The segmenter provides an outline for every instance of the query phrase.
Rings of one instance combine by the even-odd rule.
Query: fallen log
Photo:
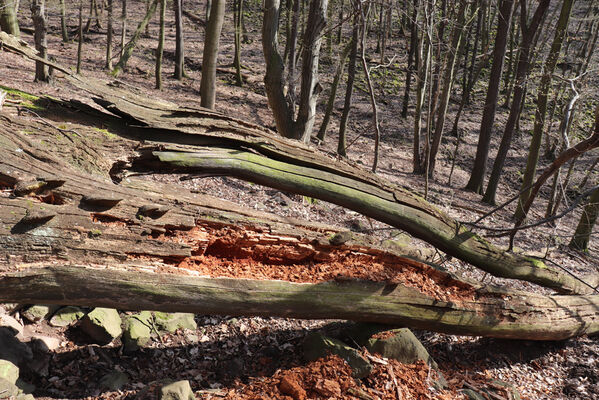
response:
[[[150,162],[158,160],[157,169],[166,163],[178,168],[183,167],[200,175],[210,173],[227,174],[333,202],[390,224],[432,244],[449,255],[457,257],[496,276],[525,280],[566,293],[593,293],[594,289],[583,281],[565,272],[549,267],[540,260],[504,251],[488,242],[409,190],[397,187],[376,176],[342,161],[327,157],[302,144],[279,137],[267,129],[209,110],[180,107],[168,102],[153,100],[90,78],[81,78],[60,67],[55,69],[64,72],[70,83],[90,93],[97,104],[131,124],[143,127],[135,132],[137,138],[151,144],[150,150],[131,157],[131,165],[152,169]],[[7,34],[0,32],[0,41],[5,49],[24,55],[35,60],[39,59],[34,50]],[[160,150],[167,147],[167,153],[180,152],[182,158],[195,153],[193,165],[181,163],[173,159],[160,158]],[[209,146],[213,154],[209,155],[210,150],[197,151],[199,146]],[[78,102],[71,104],[89,111]],[[121,170],[129,165],[121,162]],[[155,160],[147,159],[149,153]],[[199,155],[208,156],[204,161]]]
[[[125,175],[117,185],[110,178],[116,164],[131,156],[137,159],[139,141],[125,138],[147,129],[125,126],[120,118],[108,117],[101,120],[111,131],[96,129],[82,112],[69,115],[69,120],[84,118],[84,124],[72,124],[70,141],[50,121],[69,114],[69,109],[50,103],[42,114],[46,118],[19,116],[6,110],[1,114],[0,141],[3,150],[0,172],[0,302],[11,302],[113,307],[125,310],[151,309],[209,314],[278,316],[300,318],[331,318],[404,325],[449,333],[538,340],[556,340],[599,331],[599,296],[545,296],[490,288],[460,279],[434,266],[417,261],[399,252],[379,247],[360,235],[342,243],[334,240],[337,229],[249,210],[216,198],[187,191],[183,188]],[[151,156],[165,159],[169,152],[151,152]]]

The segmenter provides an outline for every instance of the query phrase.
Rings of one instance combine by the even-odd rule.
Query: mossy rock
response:
[[[124,346],[124,350],[127,352],[135,351],[144,346],[149,342],[151,337],[152,315],[149,311],[142,311],[142,312],[128,316],[125,320],[125,327],[122,338]]]
[[[63,327],[70,326],[81,318],[85,315],[84,311],[80,308],[75,306],[67,306],[61,308],[54,314],[50,320],[49,325],[56,327]]]
[[[371,372],[373,367],[357,350],[337,339],[331,338],[318,333],[311,333],[305,338],[304,345],[304,356],[307,361],[312,361],[326,356],[330,354],[337,355],[345,360],[351,366],[354,378],[363,378],[368,376]]]
[[[31,322],[37,322],[50,317],[58,308],[60,306],[50,305],[34,305],[21,312],[21,315],[26,319]]]
[[[195,400],[195,397],[190,385],[189,381],[185,380],[174,382],[165,385],[160,388],[160,400]]]
[[[9,361],[0,359],[0,378],[5,380],[14,385],[19,377],[19,369],[16,365]]]
[[[19,394],[19,389],[15,384],[10,382],[9,380],[2,378],[0,378],[0,399],[16,399]]]
[[[155,312],[154,315],[155,324],[160,330],[172,333],[176,332],[179,329],[188,329],[193,330],[197,329],[197,324],[195,320],[194,314],[186,313],[175,313]]]
[[[100,308],[96,308],[81,319],[80,328],[94,341],[99,344],[108,344],[121,335],[122,331],[121,326],[121,319],[116,309]]]

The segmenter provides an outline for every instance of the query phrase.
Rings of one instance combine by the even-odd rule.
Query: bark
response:
[[[508,35],[512,16],[514,0],[502,0],[499,6],[499,19],[493,54],[493,61],[481,124],[480,131],[475,159],[470,178],[466,188],[482,195],[484,178],[486,173],[488,156],[494,122],[505,55]]]
[[[175,17],[176,35],[175,61],[174,78],[178,80],[182,80],[185,74],[184,69],[184,38],[183,25],[182,6],[183,8],[182,0],[174,0],[173,3]]]
[[[294,113],[296,102],[296,76],[296,63],[297,59],[296,50],[298,37],[300,13],[300,0],[290,0],[292,3],[291,14],[292,12],[291,23],[290,36],[288,36],[286,43],[286,55],[288,68],[286,76],[287,84],[287,97],[289,104],[289,108]]]
[[[589,203],[585,206],[575,232],[569,244],[569,248],[587,252],[590,240],[599,212],[599,189],[596,189],[591,196]]]
[[[160,25],[159,32],[158,45],[156,51],[155,73],[156,83],[155,88],[161,90],[163,86],[162,79],[162,65],[164,45],[165,35],[165,24],[166,4],[166,0],[160,0]]]
[[[148,10],[131,38],[127,44],[123,48],[121,56],[112,73],[117,78],[126,67],[126,65],[133,52],[142,33],[152,17],[156,10],[159,0],[153,0]],[[126,21],[126,14],[125,3],[123,3],[123,13],[125,17],[122,21]],[[123,26],[123,35],[125,35],[125,30]]]
[[[209,110],[186,108],[136,95],[89,78],[84,79],[72,74],[65,68],[55,63],[47,61],[53,68],[64,73],[70,83],[92,94],[94,101],[128,123],[132,132],[134,126],[138,126],[142,135],[136,141],[143,140],[149,143],[146,147],[138,149],[139,156],[129,158],[132,172],[140,168],[145,171],[170,167],[177,171],[202,175],[229,175],[284,190],[317,198],[343,206],[390,224],[430,243],[448,254],[459,258],[497,276],[526,280],[564,292],[589,293],[593,291],[589,286],[573,276],[549,266],[537,259],[503,251],[475,234],[459,223],[409,190],[400,188],[374,175],[339,160],[333,160],[296,141],[289,141],[273,135],[271,131]],[[0,41],[5,49],[22,54],[34,60],[39,60],[34,51],[9,35],[0,32]],[[128,215],[115,215],[131,220],[130,209]],[[78,103],[72,105],[85,109],[89,107]],[[119,168],[113,168],[113,176],[118,173]],[[174,227],[181,224],[173,222]]]
[[[225,10],[225,0],[213,0],[206,30],[204,48],[202,62],[202,75],[200,88],[201,102],[202,106],[210,109],[214,109],[216,94],[216,71],[221,31],[224,20]]]
[[[20,33],[15,5],[15,0],[0,0],[0,30],[8,33],[15,36],[19,36]]]
[[[521,219],[526,217],[526,211],[522,208],[527,201],[530,195],[530,189],[526,189],[532,185],[537,167],[547,106],[547,101],[553,73],[555,69],[566,33],[574,0],[564,0],[561,9],[560,14],[551,48],[543,69],[543,73],[537,97],[537,108],[535,112],[535,120],[533,133],[521,190],[522,191],[515,214],[515,219]]]
[[[418,72],[416,67],[414,67],[416,54],[416,50],[418,46],[418,26],[416,22],[418,18],[418,14],[419,0],[413,0],[412,20],[410,23],[410,48],[409,46],[406,74],[406,82],[404,92],[401,115],[405,120],[407,117],[411,85],[412,76]]]
[[[34,28],[34,37],[35,45],[40,57],[47,60],[48,56],[47,41],[46,37],[47,29],[47,25],[45,13],[45,0],[33,0],[31,4],[31,10]],[[42,62],[36,62],[35,81],[38,82],[48,82],[49,80],[48,66]]]
[[[494,162],[491,175],[485,193],[483,197],[483,201],[490,204],[495,204],[496,198],[496,193],[503,168],[520,115],[521,106],[524,101],[526,90],[527,77],[529,73],[531,62],[531,52],[533,43],[550,2],[549,0],[541,0],[538,5],[529,24],[527,15],[526,0],[521,0],[520,4],[521,8],[520,15],[521,21],[520,25],[522,33],[517,65],[516,75],[514,79],[514,93],[507,122],[502,137],[499,149]]]

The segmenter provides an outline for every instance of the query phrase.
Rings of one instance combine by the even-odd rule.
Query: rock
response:
[[[366,345],[367,350],[372,353],[377,353],[386,358],[392,358],[406,364],[411,364],[420,360],[424,361],[435,368],[437,368],[437,364],[430,356],[428,352],[412,332],[407,328],[402,328],[387,332],[389,336],[381,339],[375,338],[371,338]]]
[[[288,374],[283,376],[279,384],[279,390],[284,394],[291,396],[295,400],[304,400],[308,397],[306,392],[297,381],[296,377],[290,374]]]
[[[388,331],[386,337],[382,338],[371,338],[366,345],[367,350],[372,353],[377,353],[384,357],[395,359],[401,363],[412,364],[421,360],[427,363],[430,367],[436,371],[439,377],[436,381],[437,386],[442,388],[447,386],[447,382],[441,373],[436,362],[432,358],[422,344],[408,328],[402,328]]]
[[[142,311],[142,312],[128,316],[125,321],[125,327],[122,338],[124,346],[124,350],[127,352],[135,351],[144,346],[149,342],[151,337],[152,315],[149,311]]]
[[[16,365],[11,362],[7,360],[1,359],[0,362],[0,378],[5,380],[14,385],[19,377],[19,369]]]
[[[16,400],[35,400],[34,396],[31,394],[18,394],[20,395],[16,396]]]
[[[106,389],[113,391],[120,390],[123,386],[129,382],[129,378],[127,374],[117,370],[115,370],[103,376],[100,380],[100,387]]]
[[[16,382],[16,385],[20,390],[21,391],[26,394],[30,394],[34,392],[36,387],[32,384],[26,382],[19,378]]]
[[[352,233],[348,231],[342,231],[344,232],[339,232],[334,235],[329,239],[329,243],[334,246],[338,246],[344,244],[353,238]]]
[[[0,398],[3,399],[14,399],[18,396],[19,392],[19,388],[13,383],[3,378],[0,378]]]
[[[197,330],[197,324],[195,320],[194,314],[186,313],[173,313],[155,312],[154,315],[155,323],[159,329],[167,332],[174,333],[178,329],[184,329]]]
[[[14,331],[10,328],[1,327],[0,330],[0,359],[9,361],[18,366],[22,367],[29,361],[33,359],[33,355],[30,348],[19,340],[13,335]]]
[[[272,200],[282,206],[289,206],[292,202],[292,201],[289,197],[282,193],[278,192],[273,195]]]
[[[0,327],[4,327],[9,329],[13,331],[13,336],[22,335],[24,326],[21,323],[11,316],[7,314],[0,314]]]
[[[372,365],[355,349],[337,339],[330,338],[319,333],[311,333],[306,338],[304,342],[304,356],[307,361],[313,361],[319,358],[332,354],[337,355],[345,360],[352,368],[353,376],[359,379],[368,376],[372,370]]]
[[[121,326],[121,319],[116,309],[100,308],[96,308],[81,319],[80,327],[89,337],[99,344],[108,344],[121,335],[122,331]]]
[[[33,347],[37,350],[43,352],[49,352],[55,350],[60,347],[61,340],[59,338],[37,334],[32,336],[30,342]]]
[[[349,223],[349,229],[354,232],[365,232],[369,230],[370,229],[362,220],[358,219],[352,219],[348,221]]]
[[[160,400],[195,400],[195,397],[190,385],[189,381],[183,380],[164,385],[160,389]]]
[[[21,316],[33,323],[38,322],[43,319],[48,318],[58,309],[58,306],[50,305],[34,305],[21,312]]]
[[[64,327],[68,326],[72,324],[84,316],[85,314],[81,308],[74,306],[67,306],[61,308],[54,314],[50,320],[49,325],[56,327]]]

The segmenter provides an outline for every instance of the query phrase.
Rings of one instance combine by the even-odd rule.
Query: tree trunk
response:
[[[155,89],[162,90],[163,85],[162,80],[162,65],[164,45],[165,35],[165,24],[166,4],[166,0],[160,0],[160,23],[158,43],[156,51],[155,75],[156,81]]]
[[[405,120],[407,117],[411,85],[412,75],[418,72],[417,68],[414,67],[416,54],[416,50],[418,47],[418,26],[416,22],[418,19],[418,14],[419,0],[413,0],[412,21],[410,22],[410,48],[409,46],[406,74],[406,82],[404,92],[401,115]]]
[[[173,3],[175,17],[176,35],[175,62],[174,74],[174,78],[178,80],[182,80],[185,74],[184,69],[184,39],[183,24],[182,9],[183,7],[182,0],[174,0]]]
[[[344,100],[344,105],[340,121],[337,153],[341,156],[347,156],[346,150],[347,146],[346,141],[346,133],[347,125],[352,105],[352,101],[353,89],[356,71],[357,54],[359,35],[359,27],[357,15],[354,15],[352,32],[351,47],[348,64],[348,74],[346,86],[346,90]]]
[[[210,109],[214,109],[216,93],[216,71],[221,31],[224,20],[225,10],[225,0],[213,0],[206,29],[202,62],[202,75],[200,88],[201,102],[202,106]]]
[[[527,213],[522,208],[529,198],[530,192],[530,186],[532,185],[536,171],[539,156],[545,117],[547,106],[547,101],[553,73],[559,57],[563,41],[566,35],[571,11],[574,0],[563,0],[559,18],[550,52],[543,68],[543,72],[537,98],[537,108],[535,114],[535,120],[533,133],[521,190],[522,191],[515,214],[515,219],[521,219],[525,217]]]
[[[113,69],[112,63],[112,50],[113,28],[113,0],[107,0],[107,28],[106,61],[105,68],[110,71]]]
[[[120,57],[123,57],[125,49],[126,44],[127,30],[127,0],[121,0],[122,1],[121,20],[121,42]]]
[[[122,71],[126,68],[126,64],[131,56],[139,38],[147,25],[150,21],[152,17],[156,10],[159,0],[153,0],[150,7],[131,38],[128,43],[124,47],[121,56],[112,73],[116,77],[118,77]],[[123,4],[123,13],[125,17],[124,22],[126,19],[126,14],[125,1]],[[125,35],[125,25],[123,28],[123,35]]]
[[[6,32],[10,34],[18,37],[20,33],[15,5],[15,0],[0,0],[0,30]]]
[[[34,28],[34,37],[35,45],[40,57],[43,59],[48,59],[47,48],[47,38],[46,40],[47,26],[45,12],[45,0],[33,0],[31,3],[31,10]],[[48,66],[42,62],[36,62],[35,82],[49,82]]]
[[[445,124],[446,115],[449,103],[451,91],[454,79],[454,74],[457,55],[459,50],[464,28],[466,13],[468,2],[465,0],[461,0],[457,17],[451,33],[451,43],[449,48],[446,53],[446,57],[444,63],[443,86],[439,105],[434,134],[428,157],[429,160],[428,175],[433,176],[435,168],[437,152],[438,152]]]
[[[512,16],[514,0],[502,0],[499,6],[499,19],[493,54],[493,61],[481,124],[476,155],[470,178],[466,188],[482,195],[483,186],[487,165],[488,155],[494,122],[505,55],[508,35]]]
[[[287,63],[287,72],[286,76],[287,88],[287,100],[292,114],[291,118],[295,119],[296,93],[296,81],[295,74],[296,76],[297,47],[297,43],[299,27],[300,13],[300,0],[291,0],[292,2],[291,15],[292,13],[291,22],[290,36],[287,37],[286,49]]]
[[[60,0],[61,23],[61,31],[62,39],[65,43],[70,41],[68,33],[66,12],[65,1],[66,0]]]
[[[316,106],[319,95],[322,89],[318,79],[319,54],[322,41],[322,33],[326,25],[326,13],[328,4],[328,0],[313,0],[310,4],[310,8],[308,14],[308,22],[303,39],[301,85],[298,114],[294,126],[294,138],[309,144],[313,128],[316,112]]]
[[[592,194],[588,204],[585,206],[575,232],[569,244],[569,247],[576,250],[587,252],[591,236],[597,217],[599,214],[599,187]]]
[[[517,65],[516,75],[514,79],[514,93],[509,114],[498,151],[493,166],[492,171],[487,188],[483,197],[483,201],[490,204],[495,204],[497,189],[507,154],[511,145],[512,138],[520,115],[521,106],[524,101],[527,79],[530,67],[532,44],[546,12],[550,2],[549,0],[541,0],[538,5],[529,24],[527,15],[526,0],[520,0],[521,9],[520,14],[521,22],[520,24],[522,33]]]
[[[83,24],[83,0],[79,0],[79,15],[78,34],[78,38],[77,61],[76,70],[77,74],[81,74],[82,54],[82,50],[84,37]]]
[[[236,85],[240,87],[243,86],[243,79],[241,71],[241,42],[242,30],[241,19],[243,11],[243,0],[234,0],[234,41],[235,45],[234,52],[234,59],[233,63],[236,71],[235,75],[236,81]]]
[[[324,116],[317,137],[322,143],[325,139],[326,133],[334,107],[335,98],[339,83],[341,79],[346,62],[352,48],[353,43],[350,41],[345,47],[340,54],[336,70],[330,91]]]

